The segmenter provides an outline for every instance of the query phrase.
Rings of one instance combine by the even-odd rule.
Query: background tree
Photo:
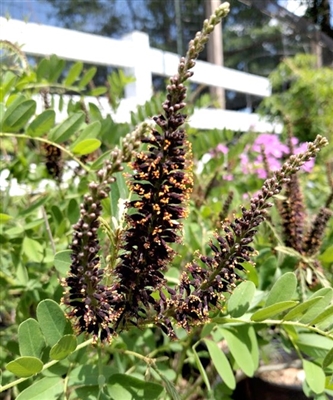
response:
[[[307,5],[307,10],[304,16],[308,18],[321,28],[319,29],[333,39],[333,27],[331,22],[332,16],[332,3],[328,0],[307,0],[303,2]]]

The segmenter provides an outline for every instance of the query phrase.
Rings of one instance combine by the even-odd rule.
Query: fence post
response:
[[[152,76],[150,66],[150,52],[149,37],[146,33],[135,31],[121,37],[124,40],[132,41],[133,47],[132,54],[133,64],[133,68],[125,68],[125,73],[134,77],[136,82],[129,84],[125,87],[125,98],[128,99],[135,100],[137,104],[143,104],[152,97]]]

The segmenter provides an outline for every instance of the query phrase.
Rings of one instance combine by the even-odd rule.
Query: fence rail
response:
[[[173,75],[177,69],[179,59],[178,55],[149,47],[149,36],[144,33],[135,31],[118,40],[72,30],[9,19],[0,17],[0,40],[7,40],[22,46],[22,50],[28,55],[47,56],[54,54],[61,58],[74,61],[82,61],[89,64],[119,67],[124,69],[126,74],[133,75],[136,81],[128,85],[125,90],[125,97],[116,117],[119,121],[128,121],[130,117],[130,111],[134,110],[138,104],[143,104],[152,97],[152,75],[167,77]],[[192,81],[204,85],[220,87],[230,90],[262,97],[270,96],[271,90],[269,82],[266,78],[200,61],[198,60]],[[226,110],[201,109],[195,111],[190,121],[191,126],[204,129],[216,128],[221,129],[225,128],[239,130],[246,130],[253,129],[260,132],[269,131],[281,131],[281,126],[260,119],[258,115]]]

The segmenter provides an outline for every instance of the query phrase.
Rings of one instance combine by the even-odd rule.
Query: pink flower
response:
[[[217,145],[216,150],[218,152],[222,152],[220,153],[227,154],[228,152],[228,148],[223,144],[221,143]]]
[[[224,180],[227,181],[232,181],[233,179],[233,175],[231,174],[225,174],[223,177]]]

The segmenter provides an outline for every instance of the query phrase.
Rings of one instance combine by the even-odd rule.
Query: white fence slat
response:
[[[118,122],[130,121],[130,110],[135,111],[137,105],[145,103],[152,95],[152,74],[168,77],[176,73],[179,60],[179,55],[149,47],[149,38],[147,34],[135,31],[118,40],[61,28],[31,23],[0,17],[0,39],[9,41],[22,46],[22,50],[27,54],[38,56],[47,56],[54,54],[61,58],[76,61],[82,61],[89,64],[112,66],[124,68],[126,73],[133,75],[136,80],[125,89],[125,96],[120,105],[117,114],[113,116]],[[270,96],[271,91],[269,80],[266,78],[211,64],[198,60],[192,81],[201,84],[220,87],[238,92],[246,93],[262,97]],[[246,131],[251,129],[260,132],[274,131],[278,132],[282,129],[281,125],[271,124],[255,114],[249,114],[227,110],[205,109],[195,110],[189,121],[191,126],[201,129],[228,129]],[[106,100],[102,98],[98,101],[92,98],[87,100],[103,105],[104,112],[111,113]]]

